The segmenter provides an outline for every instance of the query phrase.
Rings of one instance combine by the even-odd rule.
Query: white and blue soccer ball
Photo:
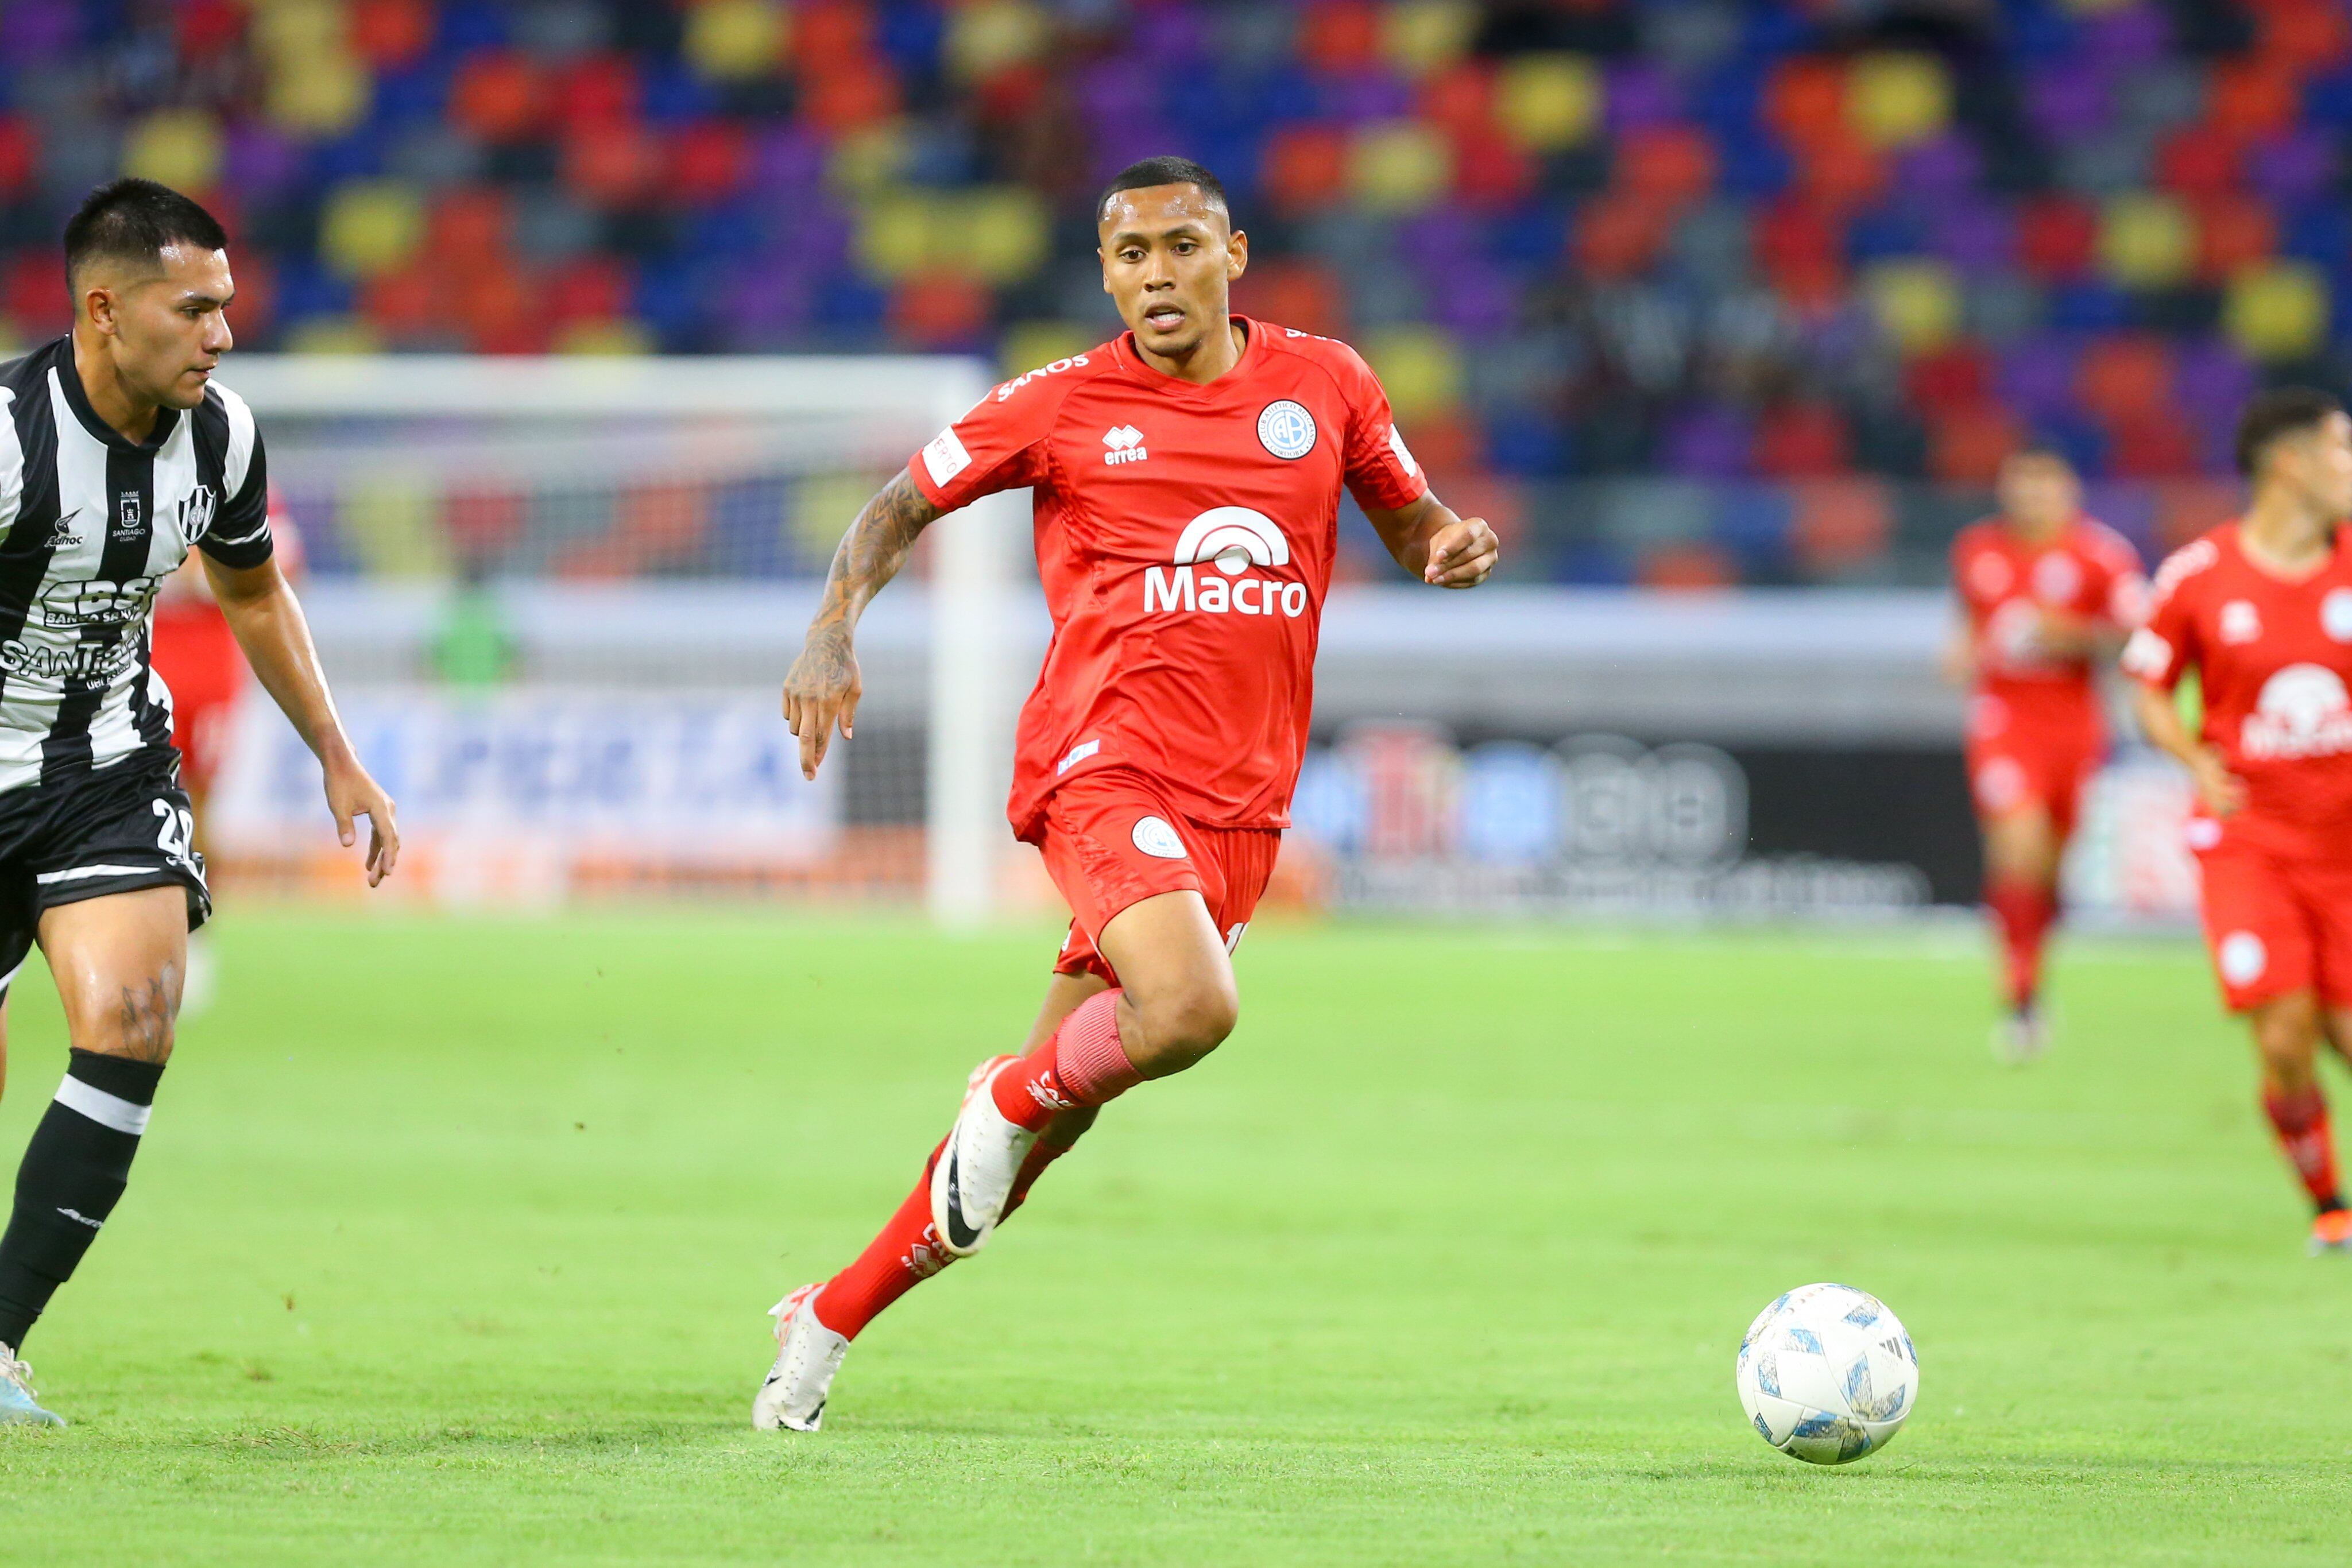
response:
[[[1741,1342],[1736,1364],[1736,1383],[1743,1408],[1762,1440],[1782,1452],[1811,1464],[1845,1464],[1883,1448],[1898,1432],[1917,1401],[1918,1364],[1910,1336],[1885,1304],[1865,1291],[1832,1282],[1801,1286],[1777,1298],[1757,1316]]]

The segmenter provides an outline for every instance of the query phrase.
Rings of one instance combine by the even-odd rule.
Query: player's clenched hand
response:
[[[844,738],[852,737],[855,713],[863,691],[860,672],[846,633],[830,629],[814,632],[789,672],[783,687],[782,708],[789,728],[799,739],[803,777],[813,780],[825,755],[835,724]]]
[[[348,848],[356,842],[356,819],[364,816],[370,823],[370,843],[366,862],[369,886],[378,886],[394,870],[400,843],[393,800],[356,760],[340,759],[326,764],[324,780],[327,800],[337,825],[341,842]]]
[[[2197,792],[2205,808],[2217,817],[2225,817],[2240,810],[2245,804],[2246,788],[2243,780],[2230,771],[2218,752],[2200,747],[2191,768]]]
[[[1495,532],[1482,517],[1457,519],[1438,531],[1429,541],[1427,562],[1423,573],[1425,583],[1451,589],[1465,589],[1476,586],[1489,577],[1498,559],[1499,541]]]

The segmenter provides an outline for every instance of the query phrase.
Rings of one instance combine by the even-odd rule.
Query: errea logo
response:
[[[1271,519],[1251,508],[1223,506],[1201,514],[1183,528],[1173,554],[1173,571],[1155,566],[1145,569],[1144,612],[1176,611],[1297,617],[1305,614],[1308,598],[1306,584],[1244,575],[1252,568],[1286,567],[1291,558],[1286,536]],[[1195,570],[1199,567],[1214,567],[1214,573]]]
[[[1101,440],[1108,449],[1105,454],[1105,464],[1113,465],[1141,461],[1148,457],[1148,451],[1143,445],[1144,434],[1131,425],[1119,425],[1106,432]]]

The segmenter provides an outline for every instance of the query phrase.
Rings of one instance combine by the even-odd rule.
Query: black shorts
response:
[[[30,789],[0,793],[0,997],[30,954],[43,912],[65,904],[157,886],[177,885],[184,889],[191,931],[206,921],[212,909],[201,856],[193,850],[191,800],[180,786],[176,763],[134,757],[117,766]]]

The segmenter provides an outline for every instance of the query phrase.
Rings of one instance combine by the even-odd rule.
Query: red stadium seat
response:
[[[554,78],[551,93],[551,112],[562,126],[571,132],[635,118],[639,105],[640,86],[636,68],[629,57],[599,53],[574,62]]]
[[[486,185],[457,188],[445,193],[435,202],[428,222],[428,251],[438,260],[459,269],[503,265],[509,246],[512,218],[510,199],[503,189]]]
[[[740,121],[709,118],[682,128],[670,139],[664,196],[672,203],[696,206],[715,204],[732,198],[743,190],[751,167],[748,132]]]
[[[1928,470],[1932,476],[1948,483],[1980,486],[1991,484],[2002,462],[2021,444],[2022,433],[2015,417],[1997,403],[1983,402],[1943,411],[1929,421]]]
[[[1793,150],[1824,145],[1852,137],[1846,123],[1847,71],[1843,62],[1822,56],[1791,56],[1776,66],[1766,82],[1762,109],[1763,122]]]
[[[2100,339],[2086,347],[2076,371],[2075,391],[2082,404],[2111,430],[2167,408],[2175,369],[2170,347],[2163,339],[2148,333],[2128,333]]]
[[[1278,257],[1254,263],[1232,288],[1233,307],[1242,313],[1323,336],[1343,337],[1349,329],[1347,294],[1339,277],[1318,263]]]
[[[349,9],[348,37],[353,49],[376,70],[398,69],[416,61],[431,45],[437,21],[436,7],[423,0],[360,0]]]
[[[1963,341],[1916,357],[1904,368],[1904,384],[1908,400],[1924,413],[1936,414],[1984,404],[1992,395],[1992,374],[1988,358],[1980,345]]]
[[[1851,439],[1844,418],[1834,406],[1822,402],[1796,401],[1766,410],[1757,423],[1753,452],[1757,472],[1767,478],[1790,479],[1823,477],[1845,473],[1851,466]]]
[[[547,84],[536,66],[521,55],[509,51],[490,51],[473,56],[459,68],[453,81],[450,100],[452,117],[461,128],[493,144],[521,140],[541,132]]]
[[[1883,556],[1892,531],[1892,504],[1885,484],[1870,478],[1842,477],[1804,481],[1793,486],[1794,514],[1790,538],[1799,562],[1814,575],[1838,575]]]
[[[40,148],[38,133],[28,120],[14,116],[0,113],[0,199],[15,198],[25,191],[39,164]]]
[[[1312,0],[1300,14],[1296,47],[1300,60],[1310,68],[1331,75],[1360,74],[1381,68],[1381,11],[1363,0]]]
[[[2199,245],[2197,271],[2200,281],[2215,285],[2247,268],[2270,259],[2276,253],[2277,223],[2267,203],[2252,195],[2223,195],[2201,203],[2197,209]]]
[[[1294,126],[1276,131],[1268,143],[1261,173],[1261,186],[1269,201],[1279,210],[1291,215],[1318,211],[1337,202],[1345,185],[1349,145],[1342,131],[1328,126]]]
[[[1664,591],[1682,592],[1718,591],[1735,586],[1739,579],[1736,564],[1719,549],[1704,541],[1666,544],[1652,549],[1642,557],[1636,571],[1636,581],[1642,586]]]
[[[2029,200],[2020,208],[2017,230],[2017,246],[2020,262],[2030,276],[2043,283],[2070,281],[2085,275],[2095,258],[2099,231],[2099,214],[2087,204],[2073,197],[2051,196]]]
[[[993,298],[985,285],[966,273],[926,271],[902,280],[892,292],[889,307],[889,325],[895,340],[918,350],[973,347],[986,336],[992,316]]]
[[[1612,192],[1588,204],[1578,213],[1571,243],[1577,265],[1589,277],[1601,282],[1616,281],[1646,272],[1653,266],[1669,234],[1674,214],[1666,204],[1645,195],[1626,192]]]
[[[2202,467],[2197,443],[2176,413],[2168,407],[2149,411],[2116,423],[2111,430],[2108,449],[2108,467],[2113,476],[2129,479],[2155,479],[2193,475]]]
[[[2213,130],[2227,138],[2246,139],[2274,134],[2293,124],[2300,108],[2300,88],[2294,75],[2273,63],[2258,59],[2220,62],[2212,71],[2209,94],[2208,120]]]
[[[1461,62],[1433,74],[1420,85],[1416,112],[1423,121],[1459,139],[1492,135],[1498,131],[1493,106],[1493,78],[1491,68],[1480,62]]]
[[[1624,191],[1676,210],[1704,198],[1712,191],[1717,175],[1717,158],[1714,143],[1703,129],[1684,123],[1635,128],[1620,139],[1616,150],[1613,183]]]
[[[2191,126],[2171,134],[2159,148],[2156,161],[2156,173],[2161,185],[2187,198],[2209,198],[2235,190],[2242,180],[2242,144],[2236,139],[2204,126]]]

